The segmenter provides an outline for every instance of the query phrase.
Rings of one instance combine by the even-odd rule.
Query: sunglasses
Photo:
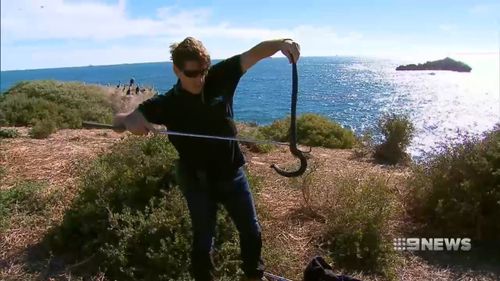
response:
[[[195,78],[201,75],[203,76],[207,74],[208,72],[208,68],[204,69],[198,70],[183,70],[184,75],[190,78]]]

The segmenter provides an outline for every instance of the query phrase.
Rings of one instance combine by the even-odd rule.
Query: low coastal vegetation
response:
[[[31,82],[23,82],[19,83],[0,96],[0,121],[2,126],[33,126],[41,122],[54,122],[55,128],[80,128],[82,120],[86,120],[100,122],[110,122],[112,119],[113,109],[111,103],[107,97],[105,88],[94,85],[84,85],[81,83],[71,82],[63,83],[55,81],[35,81]]]
[[[0,138],[14,138],[19,137],[19,132],[17,130],[13,129],[0,129]]]
[[[82,127],[82,121],[91,121],[105,123],[111,123],[114,113],[122,110],[129,104],[135,104],[142,100],[149,98],[155,94],[150,90],[141,92],[140,96],[127,96],[119,89],[109,88],[97,85],[87,85],[77,82],[61,82],[48,80],[22,82],[18,83],[0,96],[0,126],[32,126],[31,136],[35,138],[45,138],[59,129],[74,129]]]
[[[422,227],[421,231],[426,234],[431,233],[438,237],[452,237],[458,233],[463,237],[468,237],[478,243],[488,241],[500,241],[500,225],[498,221],[500,214],[500,126],[498,125],[493,129],[480,137],[474,136],[463,136],[451,144],[443,144],[422,163],[414,165],[412,169],[412,177],[410,181],[410,192],[413,198],[409,207],[410,212]]]
[[[53,229],[46,239],[47,245],[55,253],[73,260],[67,262],[86,261],[80,265],[80,270],[85,269],[86,274],[95,273],[100,270],[113,280],[179,280],[187,278],[191,236],[188,210],[178,188],[171,188],[174,182],[176,154],[174,147],[162,135],[149,138],[131,137],[113,146],[110,152],[103,155],[93,162],[83,174],[78,194],[65,215],[61,225]],[[237,270],[230,258],[238,258],[235,251],[236,235],[232,225],[224,214],[219,214],[217,241],[218,257],[224,266],[221,271],[226,274],[235,274]]]
[[[399,264],[400,257],[393,247],[393,240],[395,233],[396,218],[401,212],[396,196],[386,178],[379,175],[363,175],[355,173],[348,174],[337,177],[335,188],[330,190],[328,194],[322,194],[327,198],[331,198],[330,202],[322,212],[325,217],[325,228],[323,236],[326,249],[336,265],[348,270],[378,273],[388,279],[397,279],[396,270]]]
[[[378,123],[377,131],[383,138],[382,142],[374,146],[373,158],[380,163],[390,164],[394,165],[400,163],[404,164],[410,162],[410,158],[406,151],[414,135],[414,126],[408,116],[400,115],[393,115],[382,116]]]
[[[0,190],[0,233],[10,228],[29,226],[30,224],[49,223],[51,207],[58,205],[62,194],[58,192],[47,193],[48,186],[46,183],[33,180],[20,180],[8,189]],[[2,180],[2,175],[0,175],[0,180]]]
[[[241,142],[241,144],[249,149],[250,151],[258,153],[267,153],[273,150],[274,146],[271,144],[265,142],[267,139],[258,126],[259,125],[247,124],[241,124],[239,129],[238,136],[239,138],[244,139],[262,141],[262,143],[250,142]]]
[[[298,116],[297,121],[297,139],[300,144],[314,147],[315,146],[319,146],[329,148],[352,148],[356,143],[356,138],[354,134],[351,130],[343,128],[342,126],[326,117],[316,114],[309,113]],[[290,136],[289,128],[290,120],[289,116],[288,118],[277,120],[270,125],[264,126],[259,129],[265,137],[272,139],[276,141],[285,142],[289,141]]]

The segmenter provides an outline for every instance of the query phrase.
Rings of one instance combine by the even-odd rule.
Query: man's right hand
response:
[[[118,132],[122,132],[127,130],[136,135],[145,135],[151,132],[155,132],[155,128],[148,122],[140,111],[136,110],[130,113],[122,113],[115,115],[113,122],[114,131]]]

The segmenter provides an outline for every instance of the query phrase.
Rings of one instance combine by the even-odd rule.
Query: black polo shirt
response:
[[[149,122],[164,125],[170,130],[187,133],[235,137],[237,132],[233,119],[233,98],[238,82],[243,74],[240,61],[240,54],[212,65],[207,74],[202,94],[194,95],[182,89],[179,82],[165,94],[146,101],[137,108]],[[189,167],[206,170],[212,177],[227,178],[233,175],[235,171],[246,162],[236,141],[221,140],[169,135],[169,139],[177,150],[179,154],[181,163]]]

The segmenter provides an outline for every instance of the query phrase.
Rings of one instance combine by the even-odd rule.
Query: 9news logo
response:
[[[394,250],[401,251],[471,251],[471,238],[394,238]]]

